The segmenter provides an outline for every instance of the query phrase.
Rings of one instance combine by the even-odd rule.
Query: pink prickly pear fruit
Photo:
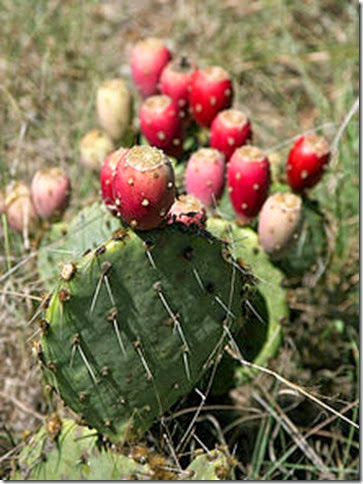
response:
[[[171,98],[177,103],[179,108],[181,117],[185,117],[186,114],[193,75],[196,69],[194,65],[191,64],[185,56],[181,56],[181,57],[168,63],[162,72],[160,80],[160,88],[162,93],[169,96]]]
[[[291,193],[276,193],[267,198],[263,206],[259,215],[258,231],[259,241],[264,250],[269,254],[275,256],[280,255],[283,251],[289,247],[297,240],[301,226],[303,210],[302,200],[299,196]]]
[[[217,114],[212,123],[211,128],[210,146],[217,149],[225,155],[226,162],[228,162],[233,153],[237,148],[246,144],[252,137],[251,123],[244,113],[235,109],[226,109]]]
[[[80,142],[80,163],[89,169],[97,171],[101,168],[106,157],[114,148],[114,144],[111,138],[100,130],[94,129],[83,136]]]
[[[5,212],[9,226],[14,230],[20,233],[24,232],[29,233],[33,233],[37,225],[38,219],[33,203],[29,187],[23,183],[19,182],[14,182],[8,186],[6,191],[5,206]]]
[[[325,138],[314,134],[300,137],[296,142],[289,154],[286,166],[287,179],[289,184],[294,191],[301,192],[307,188],[311,188],[317,184],[322,177],[330,159],[329,145]]]
[[[133,48],[131,54],[131,69],[134,82],[143,98],[146,98],[159,92],[158,87],[159,82],[162,71],[171,58],[171,53],[165,44],[161,39],[153,38],[148,38],[137,43]]]
[[[175,198],[175,185],[174,172],[170,161],[162,151],[149,146],[135,146],[126,153],[119,162],[114,180],[115,200],[118,211],[118,215],[133,228],[139,230],[148,230],[158,227],[164,220]]]
[[[198,225],[201,228],[205,228],[205,224],[207,217],[205,208],[198,198],[192,195],[188,194],[179,196],[172,206],[169,212],[168,217],[168,223],[171,224],[177,222],[183,223],[187,226],[194,224]]]
[[[147,98],[142,105],[140,111],[140,127],[142,133],[151,145],[163,149],[167,154],[172,154],[181,150],[182,144],[182,129],[181,120],[178,113],[178,107],[175,101],[168,96],[164,95],[158,95]]]
[[[40,170],[33,176],[31,187],[31,194],[34,206],[39,217],[43,219],[49,219],[60,216],[67,207],[68,207],[71,189],[71,184],[68,176],[62,169],[55,167]]]
[[[187,164],[185,176],[185,184],[187,193],[195,196],[207,207],[214,206],[222,194],[225,182],[225,165],[224,156],[219,151],[212,148],[201,148],[193,153]]]
[[[197,70],[193,76],[190,94],[189,101],[194,119],[200,124],[209,127],[217,113],[231,106],[233,97],[233,88],[231,79],[227,71],[218,66],[212,66],[201,70]]]
[[[104,161],[100,171],[100,177],[101,195],[104,202],[109,210],[115,215],[117,215],[118,208],[116,204],[116,198],[114,184],[114,180],[116,173],[117,167],[120,161],[129,149],[121,147],[108,155]]]
[[[235,150],[227,166],[227,176],[229,196],[233,207],[237,217],[237,221],[241,224],[247,224],[257,215],[267,197],[270,183],[270,171],[268,158],[259,148],[252,146],[244,146]]]
[[[104,82],[97,90],[96,107],[99,122],[101,126],[113,140],[118,141],[122,139],[130,126],[132,113],[132,100],[130,92],[126,84],[123,80],[118,78]]]

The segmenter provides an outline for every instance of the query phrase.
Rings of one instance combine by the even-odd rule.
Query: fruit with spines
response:
[[[116,215],[118,211],[118,207],[116,203],[116,199],[114,185],[114,179],[116,174],[116,170],[119,163],[122,157],[127,153],[128,149],[123,147],[121,147],[108,155],[104,161],[101,168],[100,173],[100,179],[101,195],[104,202],[112,214]]]
[[[6,188],[5,207],[5,211],[8,223],[11,228],[17,232],[28,234],[34,232],[38,223],[38,217],[32,200],[31,191],[27,185],[21,182],[13,182]]]
[[[256,217],[268,195],[270,180],[270,173],[269,162],[267,157],[262,150],[254,146],[244,146],[235,150],[227,166],[227,179],[229,196],[238,220],[240,224],[248,224]]]
[[[149,146],[133,146],[121,159],[116,168],[116,174],[113,180],[113,185],[117,210],[120,217],[133,228],[139,230],[149,230],[158,226],[164,221],[175,198],[175,185],[174,172],[170,161],[162,151]]]
[[[195,196],[207,207],[214,206],[221,195],[225,184],[225,166],[224,155],[217,150],[212,148],[201,148],[193,153],[187,164],[185,175],[185,184],[187,193]]]
[[[136,43],[131,52],[131,68],[133,80],[143,98],[146,98],[159,92],[159,82],[162,71],[171,58],[171,53],[163,40],[156,38],[147,38]]]
[[[314,134],[310,134],[299,138],[294,145],[289,154],[286,166],[287,181],[294,191],[301,192],[308,188],[314,187],[321,179],[328,165],[331,155],[328,143],[324,137]]]
[[[259,241],[264,250],[270,255],[274,257],[278,257],[297,240],[302,223],[303,207],[301,198],[297,195],[290,193],[276,193],[267,198],[259,214],[258,231]]]
[[[234,151],[245,144],[252,139],[252,133],[251,124],[247,116],[242,112],[236,109],[226,109],[217,114],[212,123],[211,128],[210,143],[211,147],[217,149],[225,155],[226,162],[228,162]]]
[[[104,161],[108,154],[114,150],[114,144],[111,138],[104,132],[97,129],[93,129],[84,135],[81,140],[79,148],[80,152],[80,163],[89,169],[97,171],[101,168]]]
[[[218,66],[211,66],[196,71],[193,75],[189,100],[194,119],[201,125],[209,127],[217,113],[231,106],[233,98],[233,86],[230,76],[226,70]]]
[[[60,216],[68,206],[71,192],[71,183],[69,178],[65,171],[57,167],[52,167],[39,170],[35,174],[32,180],[31,189],[31,195],[35,209],[39,217],[43,219],[51,219]]]
[[[180,195],[174,203],[171,208],[168,215],[168,223],[172,223],[179,222],[184,224],[188,226],[192,224],[196,224],[201,228],[205,228],[205,224],[207,217],[205,208],[199,199],[194,196],[190,194],[185,195]]]
[[[109,136],[115,141],[120,141],[126,136],[127,132],[130,128],[132,113],[132,99],[131,94],[124,80],[120,78],[109,80],[101,84],[97,91],[96,106],[99,123]]]
[[[188,105],[189,97],[193,75],[196,69],[194,65],[190,63],[187,57],[182,56],[173,61],[169,62],[163,70],[160,79],[160,88],[162,93],[169,96],[171,98],[177,103],[181,117],[185,117]]]

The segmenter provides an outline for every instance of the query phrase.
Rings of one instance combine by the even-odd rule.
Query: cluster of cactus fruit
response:
[[[115,79],[103,83],[97,91],[96,108],[100,129],[92,129],[80,141],[80,163],[99,174],[103,204],[97,203],[84,209],[71,222],[56,222],[44,236],[39,248],[38,271],[50,292],[39,309],[41,338],[34,346],[48,385],[92,430],[67,420],[60,421],[55,434],[43,427],[23,449],[12,478],[50,479],[76,477],[96,480],[102,471],[102,479],[222,479],[230,477],[231,463],[222,451],[197,456],[181,474],[174,474],[165,458],[149,456],[142,462],[120,451],[118,445],[137,441],[177,402],[203,381],[218,360],[231,357],[222,353],[224,346],[232,341],[247,359],[263,365],[275,352],[280,342],[282,321],[288,317],[282,273],[276,265],[287,262],[290,251],[309,217],[303,217],[307,189],[316,185],[322,176],[330,157],[328,144],[322,137],[311,135],[301,137],[291,150],[286,165],[287,185],[278,185],[272,178],[269,157],[262,149],[252,145],[252,123],[242,111],[232,106],[234,91],[230,75],[220,66],[198,67],[184,56],[174,58],[164,42],[158,39],[147,39],[136,44],[131,55],[131,70],[134,83],[141,96],[138,128],[133,125],[133,99],[125,80]],[[30,189],[20,183],[7,194],[4,210],[10,226],[21,232],[39,217],[52,220],[67,207],[70,189],[69,176],[55,168],[36,173]],[[233,382],[241,383],[252,375],[234,361]],[[226,198],[233,219],[222,216]],[[60,460],[60,448],[66,456]]]

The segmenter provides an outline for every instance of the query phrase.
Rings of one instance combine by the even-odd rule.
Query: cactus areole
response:
[[[329,145],[323,137],[313,134],[300,137],[291,150],[286,165],[287,180],[292,189],[300,193],[307,188],[311,188],[317,184],[322,177],[330,159]]]
[[[232,156],[227,167],[227,175],[229,196],[233,207],[237,216],[237,220],[242,224],[250,222],[258,213],[267,197],[270,183],[270,175],[269,162],[263,151],[256,147],[252,146],[244,146],[236,150]]]

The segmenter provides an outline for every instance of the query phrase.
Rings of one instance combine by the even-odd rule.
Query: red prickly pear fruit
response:
[[[164,68],[171,58],[171,54],[165,44],[161,39],[153,38],[148,38],[137,43],[133,48],[131,54],[131,69],[134,82],[143,98],[146,98],[159,92],[158,87],[161,73]]]
[[[237,221],[241,224],[247,224],[257,215],[267,197],[270,183],[270,171],[268,158],[259,148],[252,146],[244,146],[235,150],[227,166],[227,170],[228,190],[230,199],[237,216]]]
[[[171,224],[177,222],[183,223],[187,226],[194,224],[198,225],[201,228],[205,228],[205,224],[207,217],[205,208],[198,198],[194,196],[189,194],[190,195],[182,195],[175,201],[170,210],[168,216],[168,223]]]
[[[181,120],[178,113],[178,107],[175,101],[168,96],[162,95],[156,95],[145,100],[140,109],[140,127],[142,133],[151,145],[163,149],[166,153],[171,154],[182,149],[182,131]]]
[[[225,182],[225,163],[223,154],[212,148],[201,148],[193,153],[187,164],[185,176],[185,184],[187,193],[195,196],[207,207],[214,206],[217,200],[222,194]]]
[[[114,179],[116,174],[116,170],[119,162],[127,152],[129,149],[121,147],[108,155],[104,161],[100,171],[100,177],[101,195],[104,202],[113,215],[117,215],[118,208],[116,204],[116,200],[114,185]]]
[[[289,154],[286,166],[287,181],[293,190],[300,192],[307,188],[311,188],[317,184],[322,177],[330,159],[329,145],[325,138],[314,134],[300,137],[296,142]]]
[[[239,147],[246,144],[252,137],[252,133],[250,121],[245,114],[238,110],[234,109],[228,109],[217,114],[212,123],[211,128],[211,134],[210,143],[211,147],[217,149],[225,155],[226,163],[229,160],[235,150]]]
[[[200,124],[209,127],[217,113],[231,106],[233,97],[233,89],[232,82],[228,73],[222,68],[218,66],[212,66],[201,70],[197,70],[193,76],[190,94],[189,101],[194,119]]]
[[[116,141],[121,140],[127,131],[131,122],[132,110],[132,100],[130,92],[126,84],[123,80],[118,78],[104,82],[98,89],[96,101],[96,108],[99,121],[102,127],[112,139]]]
[[[190,90],[193,76],[196,69],[194,65],[191,64],[185,56],[181,56],[180,58],[168,63],[162,72],[160,80],[160,88],[162,93],[169,96],[171,98],[177,103],[179,108],[181,117],[185,117],[188,104]]]
[[[29,187],[23,183],[19,182],[14,182],[8,186],[6,191],[5,206],[5,211],[8,223],[11,228],[19,233],[26,232],[27,234],[34,232],[37,225],[38,219],[33,203]]]
[[[80,150],[80,163],[89,169],[97,171],[101,168],[104,161],[107,155],[114,150],[114,146],[113,142],[109,136],[101,131],[96,129],[92,130],[82,137],[79,148]]]
[[[297,240],[301,226],[303,210],[302,200],[299,196],[291,193],[276,193],[267,198],[263,206],[259,215],[258,231],[259,241],[264,250],[269,254],[275,257],[282,254],[284,250],[291,246]]]
[[[62,169],[55,167],[40,170],[33,176],[31,187],[31,195],[35,209],[39,217],[43,219],[51,219],[60,216],[67,207],[68,207],[71,189],[71,184],[68,176]]]
[[[162,223],[175,199],[175,185],[174,172],[170,161],[162,151],[149,146],[135,146],[124,155],[117,167],[117,171],[114,180],[114,186],[116,197],[115,201],[118,208],[118,215],[133,228],[139,230],[149,230],[157,227]]]

